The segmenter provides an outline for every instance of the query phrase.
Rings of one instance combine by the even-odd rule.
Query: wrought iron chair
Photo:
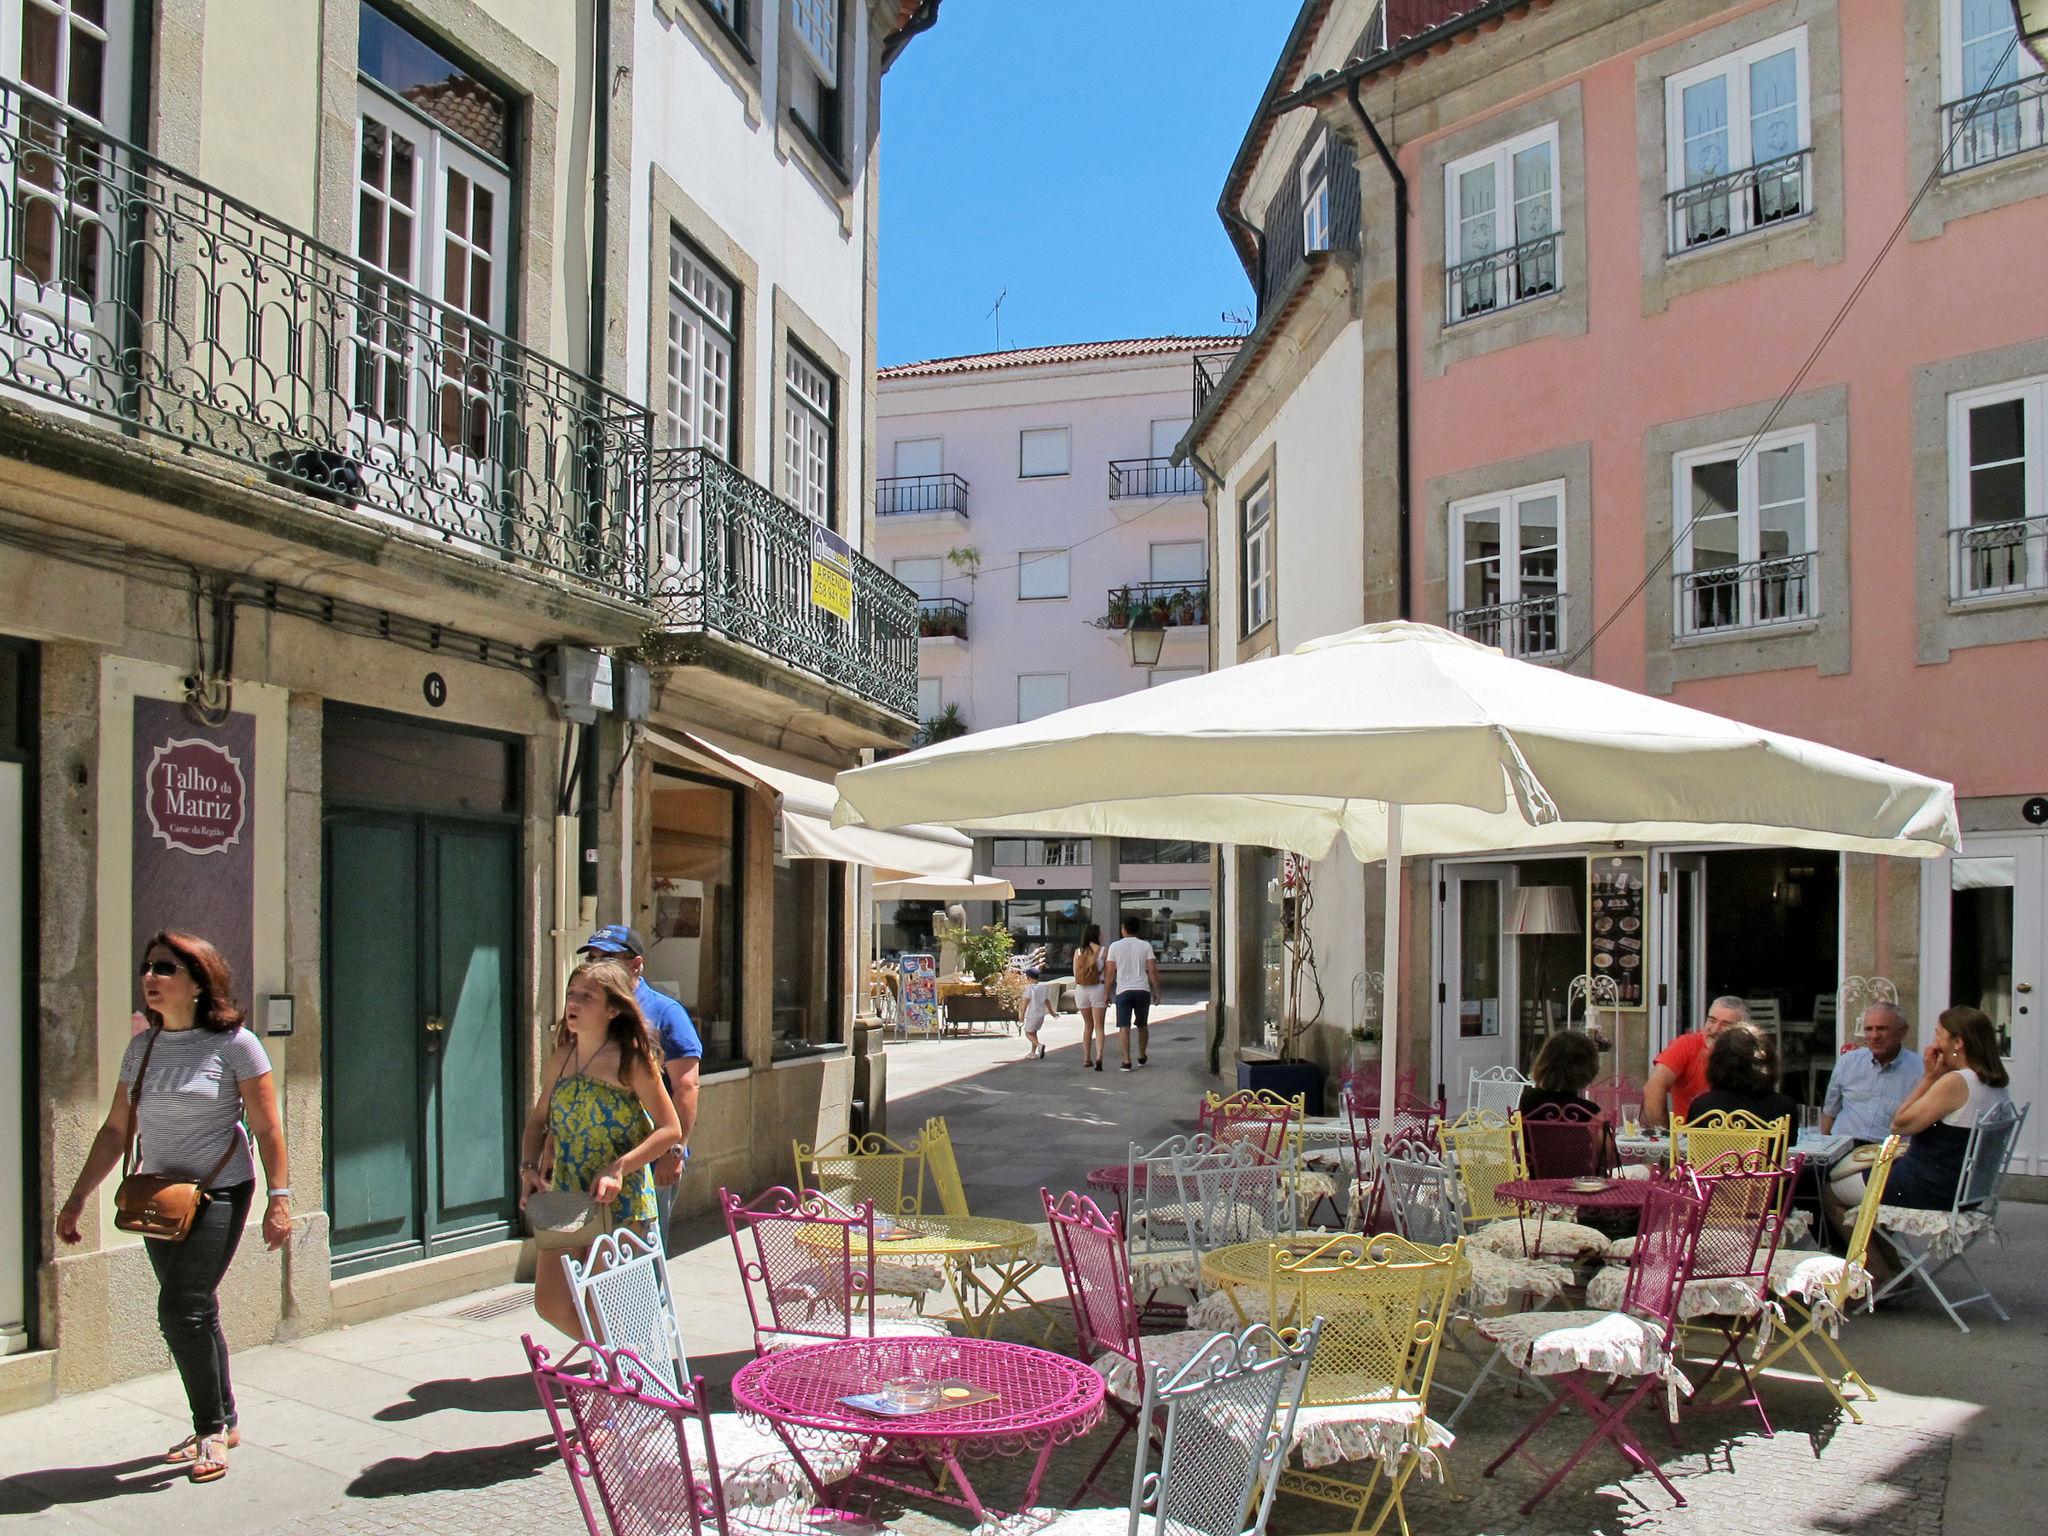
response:
[[[947,1121],[937,1115],[926,1120],[917,1143],[926,1160],[926,1187],[937,1197],[942,1215],[949,1217],[972,1217]],[[1020,1289],[1023,1282],[1043,1267],[1058,1266],[1048,1223],[1034,1226],[1036,1240],[1032,1254],[976,1258],[975,1266],[992,1272],[1004,1293],[1017,1295],[1035,1307]],[[1049,1312],[1046,1316],[1048,1337],[1057,1320]]]
[[[1617,1161],[1612,1144],[1610,1124],[1605,1114],[1580,1105],[1545,1103],[1520,1114],[1523,1142],[1530,1178],[1574,1178],[1602,1173],[1613,1167]]]
[[[1469,1076],[1467,1113],[1485,1112],[1504,1117],[1516,1112],[1520,1105],[1522,1090],[1531,1086],[1531,1080],[1513,1067],[1498,1066],[1485,1069],[1473,1069]]]
[[[851,1211],[813,1190],[800,1195],[777,1186],[750,1201],[721,1187],[720,1202],[752,1319],[757,1355],[823,1340],[856,1337],[944,1337],[950,1332],[943,1323],[920,1318],[876,1316],[874,1305],[875,1240],[873,1208],[865,1204]]]
[[[1890,1170],[1902,1147],[1899,1137],[1888,1137],[1870,1168],[1844,1257],[1825,1251],[1780,1250],[1771,1264],[1769,1289],[1786,1311],[1790,1331],[1780,1332],[1750,1368],[1751,1378],[1757,1377],[1795,1349],[1853,1422],[1863,1422],[1843,1390],[1852,1384],[1873,1402],[1877,1395],[1844,1354],[1835,1337],[1841,1322],[1857,1301],[1869,1299],[1873,1282],[1865,1264]],[[1842,1371],[1838,1379],[1809,1347],[1817,1340]],[[1743,1383],[1733,1383],[1718,1401],[1731,1401],[1741,1390]]]
[[[1588,1086],[1584,1095],[1606,1115],[1611,1126],[1621,1123],[1624,1110],[1630,1106],[1641,1106],[1644,1084],[1632,1078],[1617,1078],[1603,1078]]]
[[[1170,1159],[1171,1176],[1178,1194],[1189,1245],[1198,1263],[1202,1255],[1216,1248],[1288,1235],[1299,1227],[1291,1165],[1267,1159],[1255,1145],[1241,1141],[1174,1150]]]
[[[1468,1230],[1501,1220],[1519,1218],[1519,1204],[1496,1193],[1499,1184],[1528,1177],[1519,1112],[1502,1114],[1476,1109],[1448,1124],[1438,1123],[1437,1138],[1446,1156],[1455,1161],[1463,1192],[1463,1218]]]
[[[816,1190],[847,1210],[868,1203],[879,1218],[889,1219],[921,1213],[925,1197],[926,1159],[922,1147],[904,1147],[878,1134],[843,1135],[816,1148],[793,1142],[798,1190]],[[872,1272],[876,1294],[908,1301],[920,1311],[927,1296],[944,1287],[943,1275],[936,1269],[894,1263],[884,1260]]]
[[[1783,1165],[1790,1136],[1789,1116],[1767,1121],[1746,1111],[1712,1111],[1694,1120],[1680,1115],[1672,1116],[1670,1166],[1675,1170],[1684,1164],[1698,1170],[1728,1153],[1760,1152],[1767,1155],[1773,1167]]]
[[[1969,1133],[1956,1194],[1947,1212],[1894,1206],[1881,1206],[1875,1220],[1908,1262],[1877,1291],[1873,1304],[1909,1283],[1925,1286],[1960,1330],[1970,1332],[1958,1309],[1980,1301],[1988,1303],[2001,1322],[2011,1319],[1967,1258],[1968,1251],[1988,1233],[1995,1237],[2001,1187],[2031,1106],[2016,1106],[2008,1102],[1988,1109]],[[1978,1290],[1967,1297],[1952,1297],[1939,1286],[1937,1277],[1953,1265],[1960,1265]]]
[[[582,1339],[616,1350],[629,1350],[642,1366],[657,1373],[672,1394],[687,1393],[691,1370],[663,1249],[625,1228],[599,1237],[580,1261],[573,1253],[561,1256]]]
[[[1334,1175],[1303,1165],[1303,1127],[1306,1111],[1305,1094],[1287,1098],[1267,1090],[1238,1090],[1228,1094],[1206,1093],[1198,1113],[1198,1129],[1219,1143],[1249,1142],[1272,1160],[1292,1167],[1291,1181],[1300,1207],[1310,1213],[1328,1201],[1333,1209],[1337,1191]]]
[[[1347,1094],[1344,1104],[1350,1128],[1349,1143],[1355,1171],[1350,1225],[1361,1231],[1371,1231],[1383,1218],[1383,1204],[1374,1168],[1375,1160],[1397,1145],[1411,1143],[1436,1148],[1442,1106],[1398,1102],[1393,1111],[1379,1112],[1376,1095],[1369,1105]],[[1370,1189],[1370,1197],[1361,1197],[1359,1191]]]
[[[1451,1434],[1427,1416],[1427,1401],[1439,1349],[1460,1284],[1460,1243],[1430,1248],[1387,1234],[1365,1237],[1340,1234],[1298,1256],[1276,1247],[1270,1264],[1268,1306],[1270,1315],[1321,1319],[1322,1324],[1289,1445],[1302,1470],[1284,1470],[1277,1479],[1284,1490],[1352,1512],[1352,1529],[1376,1534],[1393,1514],[1407,1531],[1403,1492],[1417,1470],[1441,1474],[1440,1451],[1451,1443]],[[1370,1463],[1371,1474],[1362,1485],[1320,1471],[1352,1460]]]
[[[1628,1423],[1629,1415],[1661,1384],[1674,1401],[1685,1380],[1675,1358],[1680,1299],[1690,1272],[1707,1202],[1688,1173],[1651,1188],[1619,1311],[1532,1312],[1482,1320],[1480,1334],[1507,1347],[1510,1361],[1529,1374],[1554,1379],[1561,1389],[1484,1471],[1488,1477],[1517,1454],[1548,1475],[1520,1508],[1528,1515],[1603,1438],[1633,1466],[1648,1470],[1679,1506],[1686,1502]],[[1544,1469],[1523,1447],[1567,1405],[1582,1409],[1591,1428],[1581,1445],[1555,1469]]]
[[[1176,1160],[1213,1152],[1216,1144],[1205,1134],[1171,1136],[1150,1150],[1132,1142],[1128,1149],[1125,1180],[1127,1263],[1143,1316],[1165,1320],[1183,1318],[1186,1309],[1179,1304],[1160,1300],[1160,1292],[1171,1289],[1196,1290],[1199,1284],[1199,1262],[1192,1235],[1189,1197],[1183,1195],[1175,1175]]]

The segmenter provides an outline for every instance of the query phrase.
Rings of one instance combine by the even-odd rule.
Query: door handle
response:
[[[448,1028],[447,1021],[438,1015],[429,1015],[424,1022],[424,1027],[427,1037],[427,1047],[430,1052],[438,1051],[440,1040]]]
[[[2021,994],[2028,994],[2032,992],[2033,988],[2030,982],[2022,981],[2015,984],[2015,991]]]

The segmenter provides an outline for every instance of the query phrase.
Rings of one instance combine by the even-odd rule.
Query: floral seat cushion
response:
[[[1605,1256],[1610,1246],[1610,1238],[1590,1227],[1575,1221],[1534,1217],[1508,1218],[1488,1224],[1467,1236],[1467,1247],[1517,1258],[1558,1257],[1580,1258]]]
[[[1687,1319],[1716,1316],[1746,1317],[1754,1315],[1760,1308],[1760,1297],[1756,1286],[1746,1279],[1718,1277],[1688,1281],[1680,1300],[1680,1316]],[[1594,1274],[1586,1289],[1585,1299],[1588,1306],[1612,1311],[1620,1308],[1626,1287],[1627,1269],[1609,1264]]]
[[[1148,1369],[1161,1381],[1168,1379],[1214,1338],[1217,1330],[1191,1329],[1141,1337],[1140,1347]],[[1135,1406],[1142,1402],[1143,1386],[1131,1359],[1114,1351],[1106,1351],[1092,1362],[1093,1369],[1103,1376],[1108,1393],[1119,1401]]]
[[[1670,1376],[1675,1368],[1665,1350],[1662,1326],[1618,1312],[1581,1311],[1531,1312],[1478,1320],[1477,1328],[1482,1336],[1502,1347],[1509,1361],[1519,1369],[1540,1376],[1586,1371],[1619,1376]]]
[[[774,1430],[744,1414],[715,1412],[710,1420],[723,1492],[729,1504],[758,1507],[769,1506],[810,1491],[805,1473]],[[850,1476],[858,1464],[858,1442],[844,1436],[807,1436],[803,1451],[820,1477],[829,1483]],[[693,1471],[701,1478],[709,1478],[709,1462],[697,1423],[685,1423]]]
[[[1302,1467],[1312,1470],[1349,1461],[1373,1461],[1389,1473],[1397,1472],[1404,1459],[1419,1458],[1424,1476],[1440,1476],[1440,1453],[1455,1441],[1451,1432],[1430,1418],[1416,1402],[1395,1400],[1304,1405],[1297,1413],[1291,1448],[1299,1454]]]

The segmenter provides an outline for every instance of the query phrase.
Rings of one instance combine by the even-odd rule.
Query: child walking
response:
[[[1042,979],[1042,970],[1033,968],[1023,972],[1030,983],[1026,993],[1022,1025],[1027,1044],[1026,1059],[1043,1059],[1046,1053],[1044,1045],[1040,1041],[1040,1030],[1050,1011],[1053,986]]]

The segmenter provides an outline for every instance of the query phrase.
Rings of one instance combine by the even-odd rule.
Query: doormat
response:
[[[530,1300],[530,1292],[523,1287],[501,1295],[485,1298],[444,1315],[453,1319],[476,1322],[489,1321],[511,1315],[526,1308]]]

